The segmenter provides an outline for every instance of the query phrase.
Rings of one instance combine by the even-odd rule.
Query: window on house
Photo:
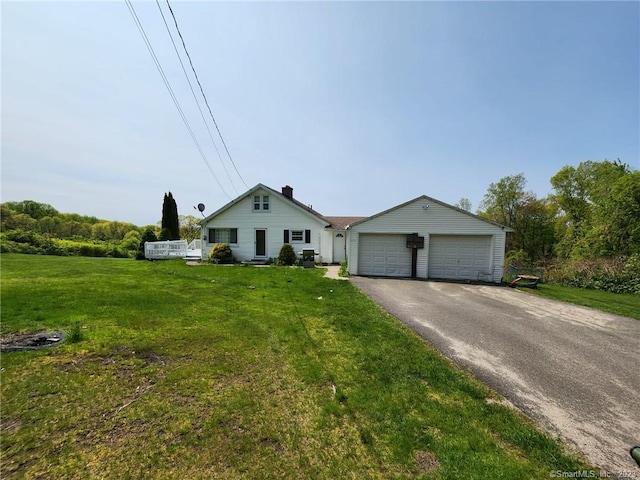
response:
[[[253,210],[256,211],[268,211],[270,208],[269,196],[267,195],[259,196],[261,195],[255,195],[253,198]]]
[[[237,228],[218,228],[214,229],[209,229],[208,236],[208,243],[219,243],[236,244],[238,243],[237,236]]]
[[[284,230],[284,243],[311,243],[311,230]]]

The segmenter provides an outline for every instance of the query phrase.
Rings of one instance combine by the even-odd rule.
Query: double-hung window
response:
[[[267,195],[254,195],[253,200],[253,211],[269,211],[270,207],[269,196]]]
[[[209,243],[219,243],[236,244],[238,243],[237,236],[237,228],[217,228],[213,229],[209,229],[208,235],[208,239]]]

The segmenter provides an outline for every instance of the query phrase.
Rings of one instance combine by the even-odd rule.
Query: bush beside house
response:
[[[213,246],[211,250],[209,255],[209,259],[212,263],[223,264],[230,264],[234,263],[234,259],[232,251],[229,245],[225,243],[221,243]]]

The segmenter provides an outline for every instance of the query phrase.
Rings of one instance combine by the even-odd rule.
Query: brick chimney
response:
[[[285,197],[289,199],[293,199],[293,188],[287,185],[287,186],[282,187],[282,193]]]

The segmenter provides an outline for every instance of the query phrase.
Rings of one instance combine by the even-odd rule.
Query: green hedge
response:
[[[636,254],[630,257],[603,258],[590,260],[574,261],[558,264],[547,270],[546,276],[547,282],[573,287],[601,290],[616,293],[627,293],[640,294],[640,255]]]
[[[16,230],[11,232],[3,233],[0,237],[0,252],[64,256],[110,257],[121,258],[129,258],[131,252],[123,248],[117,243],[113,242],[87,242],[68,240],[63,240],[54,238],[50,239],[46,239],[42,236],[31,232],[21,232]]]

